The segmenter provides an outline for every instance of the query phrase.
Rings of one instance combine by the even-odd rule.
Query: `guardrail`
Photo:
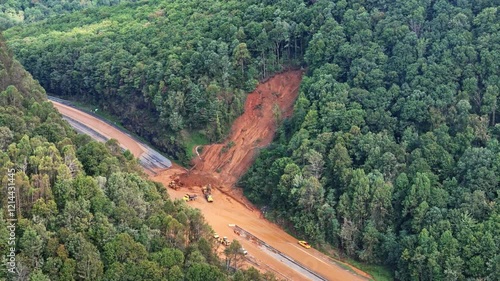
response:
[[[273,247],[249,232],[245,230],[237,225],[234,224],[228,225],[233,228],[235,233],[239,235],[239,236],[251,241],[261,246],[266,248],[272,252],[277,254],[286,259],[295,265],[306,271],[317,278],[317,279],[325,281],[329,281],[327,279],[315,272],[306,267],[297,261],[278,250]]]

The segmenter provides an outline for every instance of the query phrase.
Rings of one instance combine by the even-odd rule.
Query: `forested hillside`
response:
[[[55,18],[39,23],[14,27],[5,33],[17,57],[50,94],[92,103],[119,117],[125,126],[176,158],[186,160],[184,146],[191,134],[200,135],[211,141],[218,141],[226,134],[230,123],[241,113],[246,93],[254,89],[259,80],[282,69],[284,65],[294,65],[303,55],[308,37],[307,30],[318,24],[312,22],[314,10],[308,8],[300,1],[283,2],[281,6],[262,3],[258,1],[233,1],[207,0],[176,1],[152,0],[106,8],[87,10]]]
[[[238,259],[241,254],[238,242],[226,250],[228,265],[217,257],[210,227],[206,224],[200,211],[188,207],[181,201],[171,201],[163,186],[146,180],[137,173],[140,169],[130,153],[123,153],[115,141],[109,141],[105,144],[95,142],[85,135],[76,135],[46,99],[45,92],[22,67],[17,61],[12,60],[4,42],[0,41],[0,167],[0,177],[2,188],[0,192],[0,256],[6,257],[14,246],[16,255],[15,274],[17,279],[6,271],[11,267],[3,263],[0,272],[0,280],[56,281],[61,280],[200,280],[275,280],[273,276],[262,276],[254,269],[243,271],[227,271],[227,265],[234,268],[239,266]],[[8,201],[14,194],[17,199],[15,211],[7,211]],[[15,232],[7,220],[17,218]],[[13,183],[16,193],[7,190]]]
[[[394,271],[397,280],[500,280],[500,144],[499,106],[500,70],[500,12],[497,1],[439,1],[316,1],[325,8],[317,18],[324,18],[318,32],[313,35],[305,54],[305,61],[309,67],[296,105],[294,119],[284,123],[275,143],[261,154],[256,163],[241,182],[248,197],[255,202],[268,206],[269,217],[285,225],[293,225],[293,231],[317,243],[329,242],[349,256],[365,262],[386,264]]]
[[[154,0],[106,8],[90,9],[7,30],[7,37],[18,58],[49,92],[94,104],[120,118],[126,126],[170,154],[185,160],[184,148],[193,134],[200,134],[211,141],[221,140],[227,132],[228,125],[241,111],[246,92],[254,88],[258,81],[289,66],[306,66],[307,70],[292,120],[284,121],[274,144],[262,152],[256,163],[241,181],[249,198],[258,204],[267,206],[269,217],[315,243],[329,243],[351,258],[366,262],[387,265],[399,280],[500,280],[500,209],[499,205],[500,157],[499,93],[500,89],[500,11],[496,0],[376,1],[317,0],[243,1],[170,1]]]
[[[95,1],[87,0],[39,0],[35,1],[29,0],[2,0],[0,3],[0,30],[4,30],[15,25],[25,23],[30,23],[45,19],[51,16],[75,11],[91,7],[116,5],[120,3],[129,2],[136,2],[133,0],[99,0]]]

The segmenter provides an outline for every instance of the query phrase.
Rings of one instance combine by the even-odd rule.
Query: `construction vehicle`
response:
[[[230,246],[231,245],[231,241],[225,236],[220,240],[220,243],[226,246]]]
[[[213,202],[213,198],[211,192],[211,186],[209,183],[207,186],[203,187],[203,193],[205,197],[208,202]]]
[[[240,249],[240,253],[244,254],[242,255],[247,255],[248,253],[248,251],[244,248],[243,247]]]
[[[173,189],[176,190],[178,189],[178,186],[175,181],[171,181],[168,186],[168,187]]]
[[[177,189],[180,189],[178,188],[183,186],[183,184],[184,183],[180,182],[179,178],[176,178],[169,182],[168,187],[173,189],[175,190],[179,190]]]
[[[184,195],[183,199],[185,202],[192,201],[196,200],[197,199],[197,195],[193,194],[195,195],[185,194],[187,195]]]

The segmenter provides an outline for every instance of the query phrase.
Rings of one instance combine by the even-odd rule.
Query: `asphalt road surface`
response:
[[[259,212],[250,210],[214,189],[213,191],[217,199],[217,203],[207,203],[203,200],[197,200],[190,202],[191,206],[201,210],[212,227],[221,234],[231,239],[239,239],[261,269],[268,267],[288,280],[299,280],[364,281],[368,279],[364,273],[356,270],[356,273],[346,270],[330,260],[321,253],[312,248],[306,250],[297,245],[297,240],[273,224],[259,216]],[[140,161],[145,170],[154,176],[154,180],[167,184],[171,180],[169,172],[176,173],[186,172],[175,166],[171,168],[172,162],[148,146],[112,125],[101,120],[97,116],[85,113],[69,105],[63,100],[51,98],[53,104],[70,124],[78,131],[89,135],[99,141],[105,141],[112,138],[118,140],[123,149],[129,149]],[[228,227],[228,223],[236,223],[264,241],[266,245],[272,245],[272,247],[262,247],[233,233],[232,229]],[[192,193],[202,193],[190,188],[178,190],[169,189],[169,194],[174,198],[182,198],[188,190]]]
[[[53,103],[54,107],[62,114],[64,119],[78,132],[88,135],[94,139],[101,142],[105,142],[110,139],[114,139],[119,140],[120,145],[124,150],[129,149],[140,161],[140,163],[146,171],[152,174],[156,174],[157,171],[169,168],[172,166],[172,162],[157,151],[140,141],[121,129],[101,119],[97,116],[83,112],[73,107],[70,102],[54,97],[49,96],[49,100]]]

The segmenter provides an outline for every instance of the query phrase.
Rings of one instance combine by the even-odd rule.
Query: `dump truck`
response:
[[[193,201],[197,199],[197,195],[186,194],[185,196],[184,194],[183,200],[187,202],[189,201]]]
[[[203,187],[203,193],[205,197],[208,202],[213,202],[213,198],[211,192],[211,186],[209,183],[207,186]]]

